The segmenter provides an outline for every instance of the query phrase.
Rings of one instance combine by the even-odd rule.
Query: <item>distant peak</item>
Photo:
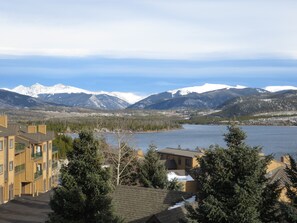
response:
[[[293,86],[268,86],[264,88],[266,90],[270,92],[276,92],[286,90],[297,90],[297,87]]]
[[[37,97],[41,94],[55,94],[64,93],[68,94],[77,93],[82,93],[96,95],[100,95],[105,94],[107,95],[116,97],[125,101],[131,104],[136,102],[144,98],[131,92],[113,92],[97,91],[95,92],[75,87],[71,86],[69,86],[59,83],[55,85],[51,86],[45,86],[38,83],[36,83],[29,87],[28,87],[21,85],[9,90],[20,94],[38,98]]]
[[[207,92],[212,91],[223,89],[232,89],[230,88],[243,89],[247,87],[239,85],[233,86],[221,84],[213,84],[205,83],[204,85],[198,86],[189,87],[177,89],[169,91],[167,91],[173,94],[175,94],[178,92],[182,95],[186,95],[190,93],[203,93]]]

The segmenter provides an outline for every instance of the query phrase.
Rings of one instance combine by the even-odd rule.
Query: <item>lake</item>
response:
[[[153,143],[160,149],[167,147],[176,148],[180,146],[183,149],[207,148],[211,145],[217,144],[221,146],[225,146],[225,143],[223,139],[223,134],[227,132],[226,126],[218,125],[183,125],[183,129],[169,131],[149,133],[137,133],[132,136],[130,143],[134,148],[146,151],[149,145]],[[276,158],[285,153],[296,154],[297,152],[297,127],[266,126],[242,126],[241,128],[246,132],[247,136],[246,143],[252,146],[262,146],[263,150],[262,151],[266,154],[275,154]],[[104,134],[109,144],[116,144],[113,135],[114,134],[106,133]]]

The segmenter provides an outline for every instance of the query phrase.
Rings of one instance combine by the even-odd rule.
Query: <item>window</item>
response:
[[[37,169],[37,173],[38,172],[42,171],[42,164],[37,164],[36,169]]]
[[[15,140],[11,139],[9,141],[9,147],[10,149],[14,148],[14,141]]]
[[[36,153],[41,153],[41,146],[38,145],[36,149]]]
[[[13,169],[13,161],[10,161],[9,164],[9,171],[12,171]]]
[[[190,159],[185,159],[185,162],[186,166],[191,166],[191,162]]]
[[[3,164],[0,164],[0,174],[3,174]]]
[[[4,150],[3,149],[3,141],[0,141],[0,151]]]

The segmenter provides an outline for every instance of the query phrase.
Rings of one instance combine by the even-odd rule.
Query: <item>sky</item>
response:
[[[181,0],[55,0],[10,0],[1,2],[0,8],[0,87],[12,88],[20,84],[31,85],[37,82],[46,85],[61,83],[91,90],[122,91],[146,94],[207,83],[214,83],[234,85],[238,84],[253,87],[264,87],[270,85],[297,85],[297,16],[297,1],[293,0]]]

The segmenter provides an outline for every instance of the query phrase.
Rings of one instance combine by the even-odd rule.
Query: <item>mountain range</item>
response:
[[[219,110],[223,116],[242,115],[246,115],[252,113],[257,113],[273,111],[282,111],[297,110],[297,87],[291,86],[270,86],[263,88],[253,88],[242,86],[233,86],[218,84],[205,84],[201,86],[197,86],[177,89],[150,95],[145,98],[135,94],[127,92],[94,92],[70,86],[59,84],[52,86],[44,86],[40,84],[35,84],[30,87],[26,87],[21,85],[11,89],[4,88],[0,92],[0,108],[10,108],[58,106],[76,107],[107,110],[132,109],[147,109],[166,110],[193,109],[206,110],[210,109]]]

